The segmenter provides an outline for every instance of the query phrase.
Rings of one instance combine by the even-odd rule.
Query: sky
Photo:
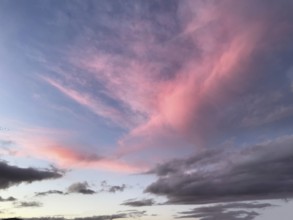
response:
[[[207,220],[292,220],[293,201],[293,96],[293,1],[287,0],[118,0],[26,0],[1,0],[0,6],[0,218],[17,217],[30,220],[101,220],[116,219],[167,220],[184,219]]]

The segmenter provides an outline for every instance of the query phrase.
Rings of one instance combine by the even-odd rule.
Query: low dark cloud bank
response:
[[[256,210],[263,209],[269,207],[273,206],[272,205],[268,203],[232,203],[230,204],[207,206],[196,208],[190,211],[180,212],[178,217],[176,218],[197,218],[201,220],[251,220],[258,216],[260,214],[254,210],[258,209]],[[253,210],[251,211],[246,211],[248,210]]]
[[[293,197],[293,136],[284,136],[275,140],[248,147],[238,150],[234,148],[224,149],[220,151],[211,150],[186,159],[175,160],[159,165],[148,173],[157,174],[158,180],[147,187],[144,191],[152,194],[166,196],[168,199],[167,203],[172,204],[198,204],[222,202],[269,199],[281,199]]]
[[[54,179],[59,178],[63,176],[63,173],[62,173],[57,170],[42,170],[34,168],[22,168],[15,166],[10,165],[3,161],[0,161],[0,189],[4,189],[10,187],[10,186],[19,184],[24,182],[26,183],[30,183],[35,181],[39,181],[49,179]]]

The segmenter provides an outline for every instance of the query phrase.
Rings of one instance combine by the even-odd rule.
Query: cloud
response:
[[[77,182],[70,185],[65,191],[55,190],[50,190],[42,192],[39,192],[35,193],[35,196],[45,196],[53,194],[62,195],[67,195],[71,193],[76,193],[88,195],[93,194],[104,192],[111,193],[122,192],[128,187],[124,184],[120,185],[109,185],[106,181],[102,181],[100,185],[101,187],[102,188],[96,191],[90,188],[90,185],[86,181],[84,182]]]
[[[154,151],[164,152],[161,157],[174,156],[182,149],[206,147],[217,143],[234,135],[241,136],[255,128],[265,125],[270,129],[277,127],[283,128],[282,120],[289,119],[293,114],[293,104],[290,98],[292,94],[287,74],[292,64],[291,38],[292,34],[290,10],[293,6],[290,2],[282,0],[281,4],[270,1],[270,3],[247,1],[237,4],[230,0],[218,2],[195,2],[186,0],[153,7],[153,3],[135,3],[131,14],[124,5],[115,6],[107,2],[107,8],[121,8],[119,19],[110,16],[106,11],[100,14],[90,14],[81,17],[80,23],[68,23],[64,28],[82,29],[87,30],[77,37],[80,41],[68,44],[62,52],[64,58],[58,62],[51,56],[46,57],[46,51],[39,50],[46,60],[47,74],[39,76],[46,83],[71,100],[110,122],[123,128],[126,132],[117,143],[117,155],[129,159],[137,158],[135,152],[143,152],[145,164]],[[68,13],[56,9],[59,14],[68,19]],[[149,19],[138,19],[140,14],[146,15]],[[147,9],[151,7],[159,8],[160,12]],[[89,25],[95,20],[95,30]],[[100,7],[94,4],[90,7]],[[172,147],[177,150],[171,151]]]
[[[81,93],[81,92],[71,88],[67,87],[56,81],[52,79],[43,77],[44,80],[52,86],[59,90],[61,92],[65,95],[81,105],[86,107],[94,113],[100,116],[105,117],[109,119],[118,124],[124,124],[124,125],[128,124],[127,120],[123,117],[123,114],[112,107],[103,103],[104,102],[96,97],[91,97],[91,95],[86,93]]]
[[[5,202],[14,201],[18,200],[16,198],[9,196],[11,197],[5,198],[4,198],[0,196],[0,202]]]
[[[176,217],[179,218],[197,218],[201,220],[251,220],[260,215],[259,214],[259,213],[255,211],[247,211],[247,209],[253,209],[251,210],[260,209],[261,209],[273,206],[272,205],[268,203],[230,203],[228,204],[224,204],[209,206],[203,206],[198,208],[194,208],[194,209],[190,211],[180,212],[180,216]]]
[[[76,182],[78,183],[74,183],[68,187],[68,193],[74,193],[87,194],[91,195],[89,194],[94,194],[97,192],[89,188],[89,184],[86,182]]]
[[[15,206],[18,208],[26,208],[41,207],[42,205],[42,203],[33,201],[31,202],[19,202],[15,203]]]
[[[158,174],[158,180],[147,187],[144,191],[157,195],[167,196],[168,200],[167,203],[176,204],[196,204],[211,203],[231,201],[257,200],[264,199],[278,199],[291,198],[293,195],[292,181],[293,177],[291,171],[293,167],[293,150],[292,146],[293,140],[293,136],[284,136],[277,139],[264,142],[257,145],[246,147],[242,149],[228,149],[220,151],[211,151],[191,158],[174,160],[157,166],[152,172]]]
[[[105,180],[103,181],[102,181],[100,185],[101,185],[101,189],[100,192],[107,192],[111,193],[122,192],[126,189],[127,186],[125,184],[119,185],[109,185]]]
[[[101,155],[93,152],[89,146],[86,151],[83,147],[81,151],[81,146],[77,144],[67,143],[72,141],[74,138],[72,133],[64,130],[52,129],[41,127],[31,127],[27,125],[20,125],[23,127],[27,126],[29,128],[15,129],[14,133],[10,134],[15,136],[14,141],[16,145],[21,146],[13,152],[13,156],[23,157],[26,156],[33,156],[40,159],[46,160],[59,166],[66,169],[67,168],[77,167],[84,168],[91,168],[107,170],[117,172],[124,172],[129,173],[136,172],[143,169],[142,166],[134,165],[128,163],[116,157],[109,155]],[[63,138],[68,139],[64,142]]]
[[[126,201],[125,201],[120,205],[123,205],[135,207],[150,206],[155,205],[155,201],[152,199],[143,199],[141,200],[131,199]]]
[[[86,217],[70,218],[73,220],[110,220],[115,219],[134,218],[139,218],[145,216],[147,216],[146,211],[130,210],[129,211],[117,212],[116,214],[108,215],[98,215],[96,216]],[[37,218],[26,218],[23,220],[69,220],[69,219],[62,217],[41,217]]]
[[[50,190],[43,192],[39,192],[35,193],[35,196],[44,196],[54,194],[62,195],[66,195],[68,193],[65,193],[59,190]]]
[[[54,170],[42,170],[34,168],[22,168],[15,166],[10,165],[3,161],[0,161],[0,174],[1,172],[0,181],[0,189],[4,189],[10,187],[10,186],[19,184],[24,182],[26,183],[30,183],[34,181],[39,181],[49,179],[54,179],[59,178],[63,176],[63,174],[58,171]]]

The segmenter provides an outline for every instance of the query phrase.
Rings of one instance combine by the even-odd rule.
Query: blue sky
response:
[[[292,3],[286,0],[210,1],[200,0],[102,1],[62,1],[48,0],[8,1],[0,1],[0,96],[0,189],[1,217],[17,217],[38,219],[58,217],[62,219],[74,218],[117,219],[165,219],[192,218],[201,220],[270,219],[290,219],[292,188],[293,125],[293,50]]]

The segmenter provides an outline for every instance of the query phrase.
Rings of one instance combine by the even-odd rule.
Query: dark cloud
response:
[[[111,215],[104,215],[88,217],[80,218],[74,218],[70,220],[111,220],[115,219],[134,218],[139,218],[143,216],[147,216],[146,211],[128,210],[130,211],[125,211],[121,212]],[[42,217],[38,218],[27,218],[24,220],[69,220],[69,219],[61,217]]]
[[[23,182],[30,183],[34,181],[39,181],[49,179],[54,179],[59,178],[63,176],[63,173],[62,173],[57,170],[42,170],[34,168],[22,168],[15,166],[10,165],[3,161],[0,161],[0,189],[4,189],[9,187]]]
[[[125,184],[119,185],[110,185],[106,182],[108,181],[103,180],[105,181],[102,181],[100,185],[101,187],[100,193],[101,192],[107,192],[111,193],[122,192],[126,189],[127,186]]]
[[[135,207],[150,206],[155,205],[155,201],[152,199],[144,199],[140,200],[130,199],[132,200],[128,200],[122,203],[121,205],[123,205]]]
[[[78,183],[74,183],[68,187],[68,193],[72,193],[89,194],[94,194],[97,192],[89,188],[89,184],[86,182],[76,182]]]
[[[66,195],[68,194],[64,192],[59,190],[48,190],[50,191],[40,192],[35,193],[35,196],[44,196],[52,194]]]
[[[12,201],[16,201],[17,199],[13,197],[9,196],[11,197],[5,198],[4,198],[0,196],[0,202],[5,202],[9,201],[7,202]]]
[[[44,196],[52,194],[65,195],[67,195],[71,193],[90,194],[92,194],[104,192],[112,193],[121,192],[125,190],[127,186],[125,184],[119,185],[109,185],[106,181],[102,181],[100,185],[101,187],[101,189],[97,191],[94,190],[90,188],[90,185],[86,181],[84,182],[78,182],[74,183],[67,188],[68,189],[64,191],[58,190],[50,190],[42,192],[39,192],[35,193],[35,196]]]
[[[148,186],[145,191],[157,195],[167,196],[168,203],[183,204],[196,204],[232,201],[291,198],[293,195],[293,184],[292,186],[293,175],[292,171],[293,167],[293,136],[285,136],[275,140],[266,142],[239,150],[226,149],[221,152],[217,151],[212,151],[200,154],[197,156],[186,159],[174,160],[156,167],[151,172],[156,173],[159,177],[157,181]]]
[[[122,214],[106,215],[96,216],[80,218],[74,218],[71,220],[105,220],[120,219],[129,217],[126,215],[128,214],[120,213]],[[70,219],[59,217],[41,217],[39,218],[28,218],[23,220],[68,220]]]
[[[230,203],[230,204],[207,206],[196,208],[190,211],[180,212],[180,216],[176,217],[179,218],[197,218],[201,220],[251,220],[258,216],[260,214],[257,212],[253,210],[256,209],[261,209],[269,207],[273,206],[272,205],[268,203]],[[247,209],[251,209],[254,211],[247,211]]]
[[[24,208],[28,207],[30,208],[37,207],[41,207],[42,205],[42,203],[34,201],[30,202],[19,202],[15,203],[15,207],[20,208]]]

